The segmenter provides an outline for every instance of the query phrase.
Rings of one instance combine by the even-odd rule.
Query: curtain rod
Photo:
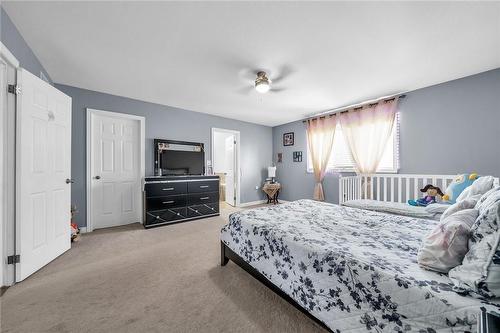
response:
[[[301,122],[306,123],[308,119],[319,118],[324,118],[328,116],[334,116],[332,115],[343,113],[352,110],[360,109],[367,105],[375,105],[382,101],[386,102],[393,100],[397,97],[400,99],[407,97],[405,94],[398,94],[373,100],[354,104],[348,106],[342,107],[335,109],[322,112],[313,116],[311,116]]]

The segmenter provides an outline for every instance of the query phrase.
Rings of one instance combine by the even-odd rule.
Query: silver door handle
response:
[[[200,185],[200,188],[207,188],[210,186],[206,185]]]
[[[210,197],[201,197],[200,200],[206,200],[210,199]]]
[[[99,176],[95,176],[96,181],[97,180],[101,179],[101,177]]]
[[[175,189],[172,187],[170,188],[164,188],[161,190],[166,191],[170,191]]]
[[[69,179],[66,179],[65,183],[66,181],[66,184],[74,183],[74,181],[73,180],[68,178]]]
[[[172,200],[173,201],[167,201],[161,202],[164,204],[170,204],[176,202]]]

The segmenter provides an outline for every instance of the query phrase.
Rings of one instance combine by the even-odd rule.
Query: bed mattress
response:
[[[481,306],[499,311],[499,299],[486,299],[474,294],[462,295],[453,291],[453,285],[446,275],[425,270],[418,266],[416,259],[422,237],[434,227],[438,221],[388,214],[307,200],[301,200],[284,204],[242,211],[230,215],[228,224],[221,229],[221,240],[238,255],[335,332],[446,332],[475,332]]]

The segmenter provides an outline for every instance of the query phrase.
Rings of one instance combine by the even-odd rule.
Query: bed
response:
[[[481,307],[500,312],[499,299],[486,299],[474,294],[459,294],[453,291],[453,285],[446,275],[425,270],[418,266],[416,259],[421,240],[438,222],[434,220],[388,214],[309,200],[300,200],[275,206],[252,209],[230,214],[229,222],[221,230],[221,264],[225,265],[230,259],[242,267],[328,330],[335,332],[458,332],[475,331]]]

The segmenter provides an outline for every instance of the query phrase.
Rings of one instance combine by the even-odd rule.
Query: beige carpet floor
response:
[[[225,209],[221,216],[146,230],[137,225],[99,230],[85,235],[67,252],[23,282],[9,288],[1,298],[1,332],[325,332],[320,327],[232,262],[224,267],[220,267],[220,248],[219,235],[220,227],[226,223],[230,209]]]

